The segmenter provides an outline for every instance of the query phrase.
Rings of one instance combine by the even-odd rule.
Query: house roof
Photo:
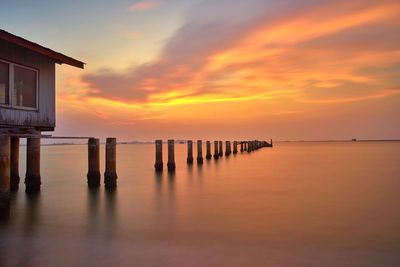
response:
[[[85,63],[55,51],[30,41],[23,38],[10,33],[1,29],[0,30],[0,39],[28,49],[50,58],[54,60],[59,64],[66,64],[83,69],[85,64]]]

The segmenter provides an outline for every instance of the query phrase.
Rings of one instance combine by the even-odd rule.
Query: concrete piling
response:
[[[12,137],[10,140],[11,144],[10,151],[10,167],[11,171],[10,182],[10,191],[14,191],[18,190],[19,186],[20,177],[19,174],[19,149],[20,141],[18,137]]]
[[[174,146],[174,140],[168,140],[168,160],[167,164],[168,172],[175,172],[176,165],[175,164]]]
[[[240,152],[242,153],[246,151],[250,153],[265,147],[271,147],[272,143],[272,139],[270,144],[266,141],[255,140],[243,141],[225,141],[225,156],[229,156],[231,154],[237,154],[239,151],[238,147],[240,143]],[[212,158],[216,160],[224,155],[223,150],[223,141],[214,141],[214,150],[212,155],[211,150],[211,142],[206,140],[206,159],[208,160]],[[174,172],[175,170],[174,140],[168,140],[168,172]],[[157,139],[156,144],[156,162],[155,167],[160,166],[160,170],[162,170],[162,141]],[[197,163],[202,165],[204,158],[203,160],[203,155],[202,140],[197,140]],[[188,164],[193,164],[193,143],[192,139],[187,141],[188,155],[187,160]]]
[[[252,145],[251,141],[248,141],[247,144],[247,152],[250,153],[252,152]]]
[[[87,183],[90,188],[92,188],[100,186],[101,175],[100,172],[100,143],[99,139],[95,138],[89,138],[88,141],[88,168],[87,179]]]
[[[9,195],[10,187],[10,137],[6,136],[0,136],[0,219],[8,219],[10,214],[10,193]]]
[[[199,164],[203,164],[202,146],[202,140],[198,140],[197,143],[197,163]]]
[[[219,143],[218,141],[214,141],[214,154],[213,156],[215,160],[219,159]]]
[[[188,140],[187,143],[187,162],[188,164],[192,164],[193,162],[193,142],[190,140]]]
[[[26,187],[25,191],[28,193],[32,193],[39,192],[41,184],[40,167],[40,148],[41,142],[40,138],[27,138],[27,143],[26,164],[26,168],[25,183]]]
[[[156,172],[161,172],[163,171],[163,167],[162,144],[162,140],[156,140],[155,143],[155,158],[156,158],[154,167],[155,167]]]
[[[107,138],[106,141],[105,169],[104,178],[105,188],[108,189],[115,189],[117,185],[117,181],[116,162],[116,138]]]
[[[225,156],[229,156],[230,154],[231,145],[230,147],[230,141],[225,141],[225,147],[226,145],[225,152]]]
[[[207,141],[206,144],[206,159],[209,160],[212,158],[211,151],[211,145],[210,141]]]
[[[223,142],[221,141],[219,141],[219,156],[222,157],[223,155]]]

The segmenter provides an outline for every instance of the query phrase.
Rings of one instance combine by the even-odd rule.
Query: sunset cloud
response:
[[[367,94],[385,88],[385,82],[371,73],[364,73],[363,70],[369,66],[383,66],[398,63],[399,53],[399,42],[393,42],[399,25],[396,17],[400,9],[400,5],[394,1],[382,1],[378,3],[367,1],[336,1],[326,4],[322,1],[305,1],[304,5],[294,10],[292,6],[276,5],[280,10],[287,10],[280,16],[268,16],[269,11],[273,15],[274,3],[263,4],[259,1],[254,1],[248,8],[263,7],[267,13],[254,17],[249,21],[237,21],[223,15],[219,18],[205,17],[196,14],[168,41],[160,58],[156,62],[134,67],[124,73],[115,74],[111,71],[105,71],[85,76],[85,80],[96,89],[88,93],[93,96],[134,103],[143,103],[155,101],[167,101],[175,103],[187,103],[183,99],[195,98],[189,102],[219,101],[227,101],[236,99],[241,95],[245,96],[249,94],[261,97],[269,92],[278,90],[295,92],[303,97],[310,89],[335,91],[347,94],[352,91],[351,87],[342,90],[343,85],[366,84],[375,84],[374,89],[359,90],[358,94]],[[225,6],[213,5],[214,11]],[[385,30],[388,34],[379,36]],[[338,43],[334,47],[330,43]]]
[[[133,4],[127,8],[127,11],[130,12],[142,11],[146,10],[150,10],[156,8],[161,4],[159,1],[145,0]]]
[[[84,81],[87,86],[86,98],[107,109],[126,113],[131,120],[149,119],[184,118],[187,114],[179,106],[190,106],[191,110],[198,109],[206,116],[205,110],[214,110],[215,103],[223,106],[225,112],[239,113],[253,105],[258,106],[261,114],[304,114],[317,109],[321,104],[328,105],[366,101],[374,101],[398,95],[400,82],[397,74],[400,67],[400,22],[397,17],[400,12],[400,3],[389,0],[374,2],[365,0],[349,1],[324,1],[310,0],[295,4],[291,1],[245,1],[237,5],[228,5],[228,0],[217,1],[204,1],[187,12],[185,22],[165,44],[160,54],[153,62],[133,66],[123,72],[104,70],[85,75]],[[254,119],[259,115],[246,113]],[[106,114],[97,113],[106,118]]]

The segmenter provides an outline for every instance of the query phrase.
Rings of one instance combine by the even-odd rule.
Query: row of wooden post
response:
[[[19,137],[0,136],[0,218],[9,218],[9,207],[10,191],[18,191],[20,178],[19,173],[19,148],[20,142]],[[26,159],[25,190],[28,193],[35,193],[40,191],[41,184],[40,165],[40,153],[41,139],[38,137],[27,138]],[[100,143],[98,138],[90,138],[88,141],[88,167],[87,180],[88,186],[92,188],[100,186]],[[117,184],[116,159],[116,138],[107,138],[106,143],[105,167],[104,182],[106,189],[115,189]]]
[[[232,150],[231,141],[225,141],[225,156],[229,156],[231,154],[238,154],[238,145],[240,142],[240,153],[246,151],[250,153],[263,147],[272,147],[272,138],[271,142],[261,141],[256,140],[252,141],[233,141],[233,153]],[[214,141],[214,155],[211,154],[211,142],[206,140],[206,159],[209,160],[213,157],[216,160],[223,156],[223,141]],[[155,140],[155,163],[154,167],[157,172],[163,172],[163,140]],[[168,159],[167,166],[168,172],[174,172],[176,168],[175,159],[175,149],[174,147],[175,143],[172,139],[168,141]],[[187,164],[193,164],[194,159],[193,156],[193,141],[188,139],[187,144]],[[198,140],[197,143],[197,160],[196,158],[198,164],[203,164],[202,140]]]
[[[18,189],[20,180],[19,173],[19,137],[0,136],[0,218],[9,217],[9,207],[10,191],[14,191]],[[40,164],[40,138],[34,137],[27,139],[26,167],[25,184],[27,193],[39,192],[41,187]],[[100,141],[96,138],[89,138],[88,143],[88,167],[87,180],[88,186],[92,188],[100,186],[101,175],[100,172]],[[116,158],[116,138],[106,138],[105,166],[104,181],[106,189],[115,189],[117,185]],[[237,146],[239,142],[241,146],[240,151],[247,151],[249,153],[262,147],[272,146],[272,139],[270,144],[264,141],[233,141],[233,154],[238,153]],[[208,140],[206,143],[206,159],[210,160],[213,156],[216,160],[223,155],[223,141],[214,141],[214,154],[211,156],[211,144]],[[174,172],[176,167],[175,162],[174,140],[168,140],[168,158],[167,167],[169,172]],[[156,158],[155,167],[156,171],[163,171],[162,140],[156,140]],[[203,164],[202,140],[197,140],[197,164]],[[187,141],[188,151],[187,164],[193,164],[193,141]],[[225,155],[228,156],[232,153],[230,141],[226,141]]]
[[[97,138],[89,138],[88,143],[88,165],[87,182],[89,187],[92,188],[99,187],[101,183],[100,164],[100,140]],[[105,164],[104,183],[106,189],[115,189],[117,185],[116,159],[116,138],[106,138]]]

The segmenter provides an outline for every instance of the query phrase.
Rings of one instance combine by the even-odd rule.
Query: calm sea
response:
[[[176,145],[176,174],[170,177],[165,171],[160,177],[154,174],[154,145],[117,145],[118,189],[114,192],[106,192],[103,187],[96,191],[88,191],[86,184],[87,160],[87,147],[83,145],[42,147],[42,192],[37,196],[29,197],[24,193],[25,147],[21,147],[21,190],[12,195],[12,212],[10,221],[0,226],[0,266],[185,266],[400,266],[400,142],[351,142],[345,143],[276,143],[274,148],[265,148],[250,154],[244,153],[217,161],[205,161],[204,165],[188,167],[186,163],[186,145]],[[104,171],[104,147],[101,148],[102,172]]]

